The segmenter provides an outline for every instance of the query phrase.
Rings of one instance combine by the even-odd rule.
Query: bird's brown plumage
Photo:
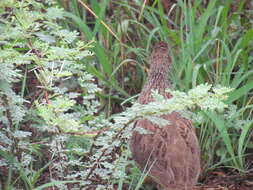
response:
[[[198,141],[193,127],[191,121],[188,120],[182,117],[179,113],[173,112],[173,113],[160,116],[164,119],[169,120],[169,124],[165,126],[161,127],[145,119],[136,121],[136,125],[152,132],[151,134],[141,134],[136,131],[134,132],[130,142],[130,145],[134,159],[142,170],[145,168],[150,170],[149,174],[162,190],[191,190],[193,185],[197,182],[198,177],[200,173],[200,151]],[[171,59],[168,55],[168,44],[161,42],[154,46],[154,49],[151,55],[150,64],[150,70],[148,75],[148,79],[137,101],[142,104],[146,104],[152,101],[151,90],[155,89],[166,98],[172,98],[171,94],[165,91],[170,85],[168,79],[167,79],[171,63]]]

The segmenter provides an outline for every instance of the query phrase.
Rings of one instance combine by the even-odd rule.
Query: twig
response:
[[[96,15],[96,13],[91,10],[85,3],[80,0],[77,1],[86,9],[97,19],[101,22],[101,24],[105,26],[108,31],[121,43],[121,41],[109,26],[102,20]]]
[[[114,140],[118,138],[121,134],[128,126],[129,125],[133,122],[139,118],[141,117],[138,116],[136,117],[135,118],[128,121],[121,130],[119,130],[117,134],[114,136],[109,144],[110,146],[114,141]],[[92,167],[87,175],[85,180],[88,180],[91,175],[96,168],[98,164],[102,158],[104,155],[105,157],[105,154],[107,149],[106,147],[103,151],[102,149],[102,154],[100,156],[96,161],[96,162]]]

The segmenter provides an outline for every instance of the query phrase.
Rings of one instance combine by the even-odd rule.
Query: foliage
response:
[[[193,120],[198,130],[205,170],[211,170],[217,167],[229,167],[241,172],[247,172],[246,152],[250,146],[250,136],[252,132],[252,108],[250,94],[252,90],[252,59],[250,42],[253,36],[249,24],[251,20],[247,17],[243,19],[244,0],[239,4],[236,12],[231,11],[232,1],[193,1],[178,1],[166,15],[160,0],[147,5],[140,1],[101,1],[93,0],[86,4],[92,9],[88,12],[78,0],[64,1],[18,1],[6,0],[0,3],[0,65],[0,179],[3,189],[40,189],[51,187],[62,189],[108,189],[117,187],[121,190],[126,182],[130,189],[139,189],[148,171],[140,174],[133,161],[129,160],[131,154],[127,146],[127,141],[133,130],[142,130],[132,124],[136,119],[145,118],[153,122],[163,125],[168,123],[157,117],[161,114],[177,111]],[[154,91],[153,96],[156,101],[146,105],[134,104],[126,110],[124,105],[131,105],[132,96],[138,92],[145,78],[146,64],[150,50],[151,42],[164,40],[172,44],[171,53],[175,67],[171,77],[174,87],[180,91],[169,90],[173,95],[172,99],[167,100]],[[116,109],[125,110],[117,114],[112,114]],[[91,10],[97,18],[90,17]],[[218,84],[232,87],[233,89],[219,86]],[[65,10],[56,6],[56,4],[64,6]],[[136,181],[136,176],[140,175],[140,180]],[[206,82],[213,83],[213,86],[206,84]],[[110,7],[116,6],[117,10]]]
[[[26,189],[34,189],[39,180],[42,180],[42,173],[50,169],[51,177],[44,182],[49,182],[50,178],[55,179],[63,179],[65,167],[68,163],[64,163],[66,156],[64,152],[64,143],[69,138],[60,132],[85,131],[86,129],[84,122],[90,120],[99,105],[93,94],[100,90],[93,82],[93,77],[85,71],[85,66],[78,63],[92,54],[88,49],[91,45],[78,40],[80,34],[76,31],[69,31],[56,23],[63,18],[63,10],[51,5],[54,1],[48,1],[43,3],[27,1],[5,2],[1,9],[1,53],[0,57],[1,63],[1,82],[0,86],[1,106],[1,167],[3,171],[1,174],[1,180],[6,181],[4,188],[9,188],[14,189],[20,186],[19,177]],[[78,97],[83,101],[82,106],[73,108],[76,104]],[[78,94],[73,89],[80,89]],[[47,104],[47,107],[42,107],[41,104]],[[38,117],[44,117],[45,122]],[[48,163],[44,168],[43,163]],[[33,79],[38,79],[34,83]],[[41,154],[45,154],[44,159]]]

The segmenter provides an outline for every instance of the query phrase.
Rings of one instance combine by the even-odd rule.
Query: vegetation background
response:
[[[253,160],[252,153],[253,147],[252,128],[253,56],[252,52],[253,32],[253,3],[249,0],[139,0],[35,0],[1,0],[0,5],[0,173],[0,188],[5,190],[22,189],[32,190],[47,189],[152,189],[152,185],[145,178],[148,172],[140,172],[133,161],[126,142],[130,134],[132,121],[138,117],[148,116],[151,108],[157,113],[165,110],[151,107],[139,107],[133,103],[145,80],[149,65],[148,60],[153,43],[163,40],[168,42],[173,60],[173,68],[170,78],[173,88],[185,92],[190,91],[185,97],[199,96],[200,101],[202,97],[208,97],[209,106],[214,107],[213,111],[193,109],[188,113],[193,120],[197,130],[202,152],[202,174],[197,188],[238,189],[253,189]],[[205,83],[233,88],[225,102],[228,106],[221,105],[219,101],[214,104],[211,98],[229,91],[222,87],[220,94]],[[180,94],[174,94],[183,104],[187,111],[189,106],[184,99],[180,99]],[[157,100],[162,97],[154,94]],[[171,109],[177,110],[176,104]]]

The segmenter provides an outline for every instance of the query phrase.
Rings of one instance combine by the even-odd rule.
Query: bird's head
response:
[[[150,72],[161,72],[167,74],[168,74],[170,68],[171,62],[171,58],[168,53],[169,53],[168,50],[169,48],[167,43],[163,42],[160,42],[156,44],[155,45],[152,52],[150,59]]]

